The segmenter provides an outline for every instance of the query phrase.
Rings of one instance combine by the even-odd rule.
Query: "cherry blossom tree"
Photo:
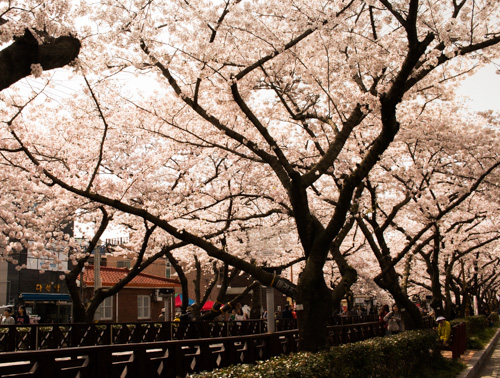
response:
[[[208,5],[203,1],[134,1],[124,4],[112,1],[97,5],[87,15],[98,27],[84,31],[81,64],[85,93],[64,102],[55,119],[47,119],[35,102],[23,103],[22,116],[14,116],[20,107],[4,109],[3,142],[11,163],[21,167],[50,186],[150,223],[161,230],[163,240],[194,245],[212,257],[246,272],[265,285],[272,286],[297,299],[301,349],[316,350],[327,346],[327,320],[331,313],[335,295],[325,283],[324,267],[332,254],[349,288],[356,276],[342,257],[344,238],[352,229],[353,217],[370,174],[398,134],[402,124],[427,110],[425,104],[431,98],[448,94],[458,78],[498,55],[500,38],[497,7],[488,0],[434,2],[387,0],[245,2],[227,0]],[[223,234],[236,236],[248,227],[270,227],[281,223],[292,224],[305,262],[297,286],[262,269],[237,251],[222,245]],[[133,71],[145,81],[154,77],[155,95],[141,96],[120,84],[118,72],[129,73]],[[418,124],[422,132],[433,125]],[[37,124],[37,133],[28,126]]]
[[[444,276],[443,259],[447,249],[462,248],[471,252],[497,241],[499,237],[496,224],[490,220],[496,218],[498,209],[489,205],[499,191],[488,182],[498,182],[500,156],[496,153],[500,139],[491,126],[481,121],[479,125],[467,124],[473,122],[457,115],[455,107],[447,108],[446,104],[440,103],[428,107],[439,106],[439,111],[434,111],[432,120],[426,116],[411,120],[412,127],[422,123],[433,122],[434,130],[422,133],[422,127],[403,130],[401,134],[402,140],[393,144],[377,169],[373,169],[365,183],[369,196],[357,219],[382,270],[374,279],[380,286],[390,292],[398,304],[408,315],[407,324],[420,324],[420,313],[403,290],[396,265],[405,259],[409,264],[416,254],[423,259],[430,282],[429,287],[433,295],[431,305],[440,315],[443,310],[443,293],[441,282]],[[456,124],[468,125],[465,130],[457,130]],[[405,275],[411,277],[409,268]],[[476,117],[475,122],[479,122],[482,118]]]
[[[173,250],[184,247],[187,243],[162,244],[161,248],[155,249],[155,242],[153,236],[156,226],[149,227],[147,223],[144,224],[144,231],[142,234],[142,242],[139,250],[127,250],[126,246],[121,247],[121,253],[126,255],[129,258],[133,257],[134,263],[130,270],[115,284],[109,288],[96,288],[88,303],[84,303],[84,298],[82,298],[80,289],[77,283],[85,266],[87,266],[94,250],[98,248],[101,237],[108,226],[111,218],[104,207],[99,207],[102,213],[102,217],[98,228],[90,241],[84,245],[78,246],[69,252],[69,256],[74,265],[68,270],[64,277],[67,286],[72,299],[73,309],[73,322],[86,322],[88,323],[92,321],[99,306],[105,299],[116,294],[142,272],[150,265],[160,258],[167,256]]]
[[[451,293],[445,292],[450,299],[446,298],[451,304],[449,311],[454,311],[455,315],[463,317],[473,315],[474,297],[476,300],[477,308],[482,314],[486,308],[494,312],[498,302],[496,295],[499,285],[498,270],[500,263],[496,252],[490,251],[482,251],[473,253],[465,254],[460,258],[454,259],[461,253],[466,251],[459,251],[450,258],[451,264],[447,265],[446,287]]]

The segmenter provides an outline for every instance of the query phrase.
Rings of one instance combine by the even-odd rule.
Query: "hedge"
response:
[[[292,355],[275,357],[267,361],[259,362],[255,365],[241,364],[209,372],[204,372],[190,376],[199,378],[220,377],[257,377],[262,378],[271,377],[275,378],[284,377],[348,377],[352,378],[363,377],[422,377],[422,367],[433,365],[432,350],[436,344],[437,336],[435,332],[427,330],[409,331],[393,336],[381,338],[379,337],[360,342],[342,345],[319,353],[300,352]]]
[[[482,315],[478,315],[480,316],[471,316],[464,318],[458,318],[451,321],[450,322],[452,326],[460,323],[465,322],[467,326],[467,333],[471,335],[476,334],[480,332],[485,329],[488,325],[488,323],[486,317]]]
[[[467,349],[474,349],[478,350],[483,349],[491,337],[494,333],[494,329],[488,326],[488,321],[484,315],[480,315],[478,316],[472,316],[465,318],[461,318],[455,319],[450,322],[452,326],[460,323],[465,322],[467,327]]]

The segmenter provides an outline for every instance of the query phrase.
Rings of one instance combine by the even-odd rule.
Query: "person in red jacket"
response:
[[[379,321],[382,325],[385,331],[385,334],[387,334],[388,322],[384,319],[385,317],[389,312],[389,306],[386,304],[382,306],[382,308],[379,313]]]

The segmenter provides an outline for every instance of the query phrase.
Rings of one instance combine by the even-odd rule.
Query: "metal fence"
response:
[[[267,320],[244,320],[242,321],[209,321],[187,322],[152,322],[130,323],[68,324],[41,324],[0,326],[0,352],[13,351],[56,349],[87,346],[108,345],[175,340],[238,336],[267,333]],[[339,317],[331,319],[331,325],[336,326],[376,321],[376,317]],[[297,330],[297,319],[276,319],[276,331]]]
[[[273,356],[290,353],[297,350],[297,330],[263,334],[208,339],[182,340],[133,344],[58,349],[54,350],[13,352],[0,353],[0,377],[82,377],[102,378],[115,377],[183,377],[189,373],[213,369],[239,363],[252,363],[258,360],[265,360]]]
[[[93,377],[105,378],[112,377],[183,377],[190,373],[215,369],[241,363],[253,363],[274,356],[296,352],[299,346],[298,330],[291,330],[268,333],[222,337],[146,342],[124,344],[72,347],[47,350],[11,352],[0,353],[0,377]],[[379,321],[364,323],[328,326],[329,341],[333,345],[358,341],[382,335],[384,331]]]
[[[107,345],[176,340],[220,337],[237,336],[263,333],[267,331],[265,321],[255,320],[247,320],[235,322],[154,322],[132,323],[72,324],[37,324],[18,326],[13,325],[0,327],[0,351],[13,351],[32,350],[55,349],[86,346]]]

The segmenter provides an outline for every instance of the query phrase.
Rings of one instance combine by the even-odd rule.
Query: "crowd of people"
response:
[[[233,309],[229,312],[225,314],[220,314],[217,320],[236,321],[246,320],[250,319],[250,307],[247,305],[243,305],[240,303],[236,303]],[[283,307],[283,310],[275,313],[275,317],[278,319],[296,319],[297,315],[295,309],[288,304]],[[185,313],[177,312],[174,321],[193,321],[193,311],[192,306],[187,306]],[[164,320],[164,310],[163,308],[158,320]],[[267,311],[264,311],[261,316],[262,319],[267,319]]]
[[[26,311],[24,306],[20,305],[16,314],[13,317],[13,312],[11,308],[5,308],[4,313],[4,315],[3,315],[0,323],[4,325],[25,324],[30,324],[30,320],[29,315],[27,315]]]
[[[396,303],[393,305],[391,311],[386,303],[382,307],[379,313],[379,320],[383,325],[384,330],[385,328],[385,335],[389,335],[396,334],[400,332],[404,331],[404,324],[401,313]]]

